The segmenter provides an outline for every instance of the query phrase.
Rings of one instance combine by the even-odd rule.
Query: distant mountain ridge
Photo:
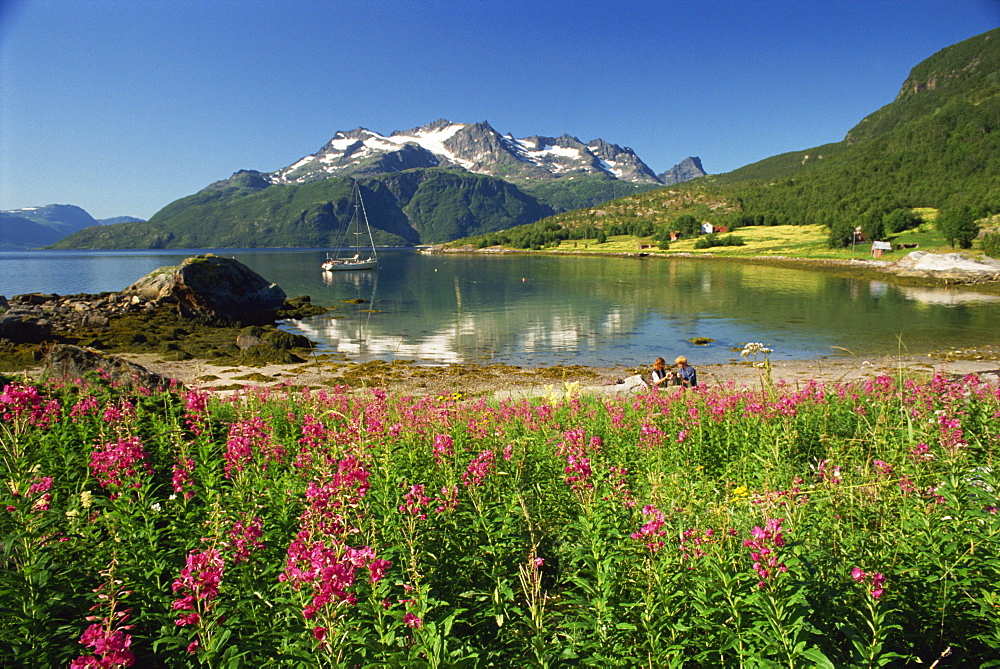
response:
[[[379,174],[417,168],[458,167],[473,173],[501,178],[513,182],[599,175],[636,183],[662,184],[662,180],[630,149],[598,139],[585,143],[567,134],[555,138],[536,135],[520,139],[500,134],[487,121],[471,124],[441,120],[405,131],[395,131],[385,136],[362,127],[349,131],[337,131],[332,139],[318,151],[264,177],[268,182],[282,184],[305,183],[319,179],[356,174]]]
[[[661,187],[664,182],[630,149],[598,138],[586,143],[566,134],[555,138],[538,135],[520,139],[498,133],[489,123],[455,123],[442,119],[427,125],[385,136],[362,127],[337,133],[317,152],[273,172],[241,170],[161,209],[146,223],[126,223],[85,230],[58,243],[59,248],[322,247],[333,245],[350,212],[348,180],[359,181],[376,242],[382,245],[414,245],[434,243],[530,223],[553,214]],[[698,158],[689,158],[671,171],[673,180],[702,174]]]
[[[75,205],[57,204],[47,205],[0,211],[0,248],[14,249],[25,248],[33,248],[50,245],[72,234],[91,226],[127,222],[141,222],[142,219],[126,216],[101,220],[95,219],[84,209]]]

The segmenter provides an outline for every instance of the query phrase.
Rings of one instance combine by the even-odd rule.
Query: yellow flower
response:
[[[744,497],[748,496],[749,492],[746,487],[741,485],[737,487],[733,490],[733,497]]]

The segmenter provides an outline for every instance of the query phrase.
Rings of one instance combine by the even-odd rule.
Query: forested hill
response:
[[[963,211],[978,219],[1000,211],[1000,27],[941,50],[912,69],[895,100],[861,120],[841,141],[772,157],[725,174],[705,177],[691,182],[628,197],[590,209],[568,212],[537,223],[533,229],[613,227],[618,231],[658,229],[684,214],[732,228],[744,224],[824,224],[831,230],[831,243],[835,246],[847,240],[858,224],[875,232],[891,215],[916,208]],[[508,236],[529,238],[534,232],[529,228],[508,231]]]

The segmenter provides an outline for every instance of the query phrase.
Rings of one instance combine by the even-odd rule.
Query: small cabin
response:
[[[883,253],[892,250],[892,245],[890,242],[880,241],[874,241],[872,244],[872,251],[871,253],[873,258],[877,258],[881,257]]]
[[[714,226],[710,222],[702,223],[700,228],[701,234],[712,234],[714,231]]]

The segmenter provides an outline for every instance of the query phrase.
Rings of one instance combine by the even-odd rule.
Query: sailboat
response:
[[[378,261],[369,223],[358,183],[355,180],[353,189],[354,211],[351,220],[345,228],[335,255],[328,253],[326,259],[321,266],[324,271],[339,271],[374,270]],[[352,245],[345,244],[352,233],[354,237]],[[367,233],[367,244],[362,238]],[[364,228],[362,231],[362,221]]]

